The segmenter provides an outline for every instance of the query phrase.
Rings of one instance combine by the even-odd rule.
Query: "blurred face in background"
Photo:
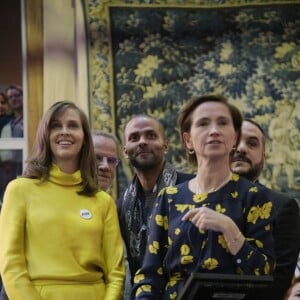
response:
[[[255,125],[248,121],[243,121],[242,126],[242,133],[240,141],[234,154],[231,160],[231,167],[232,171],[246,178],[251,181],[257,180],[263,168],[265,155],[264,148],[264,136],[260,129]]]
[[[8,114],[9,112],[9,108],[7,100],[3,94],[0,94],[0,116],[3,116]]]
[[[92,135],[92,136],[98,169],[98,182],[101,189],[105,191],[112,186],[116,171],[116,168],[119,162],[118,155],[118,151],[116,142],[111,138],[106,136],[98,135]]]
[[[16,88],[9,88],[6,93],[8,99],[9,105],[10,106],[12,110],[19,110],[23,108],[23,96],[21,91]]]

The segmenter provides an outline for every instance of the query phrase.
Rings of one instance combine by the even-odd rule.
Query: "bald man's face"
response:
[[[151,118],[143,117],[137,117],[128,122],[124,133],[125,137],[124,142],[124,154],[129,160],[132,166],[139,170],[146,170],[161,166],[165,159],[165,154],[168,148],[168,143],[163,134],[162,129],[157,121]]]
[[[246,121],[243,121],[242,126],[242,132],[240,142],[235,153],[234,154],[231,161],[231,167],[232,171],[252,181],[256,181],[258,178],[263,168],[265,155],[264,150],[264,137],[262,133],[259,128],[250,122]]]

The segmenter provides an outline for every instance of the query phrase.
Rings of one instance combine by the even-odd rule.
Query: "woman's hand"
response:
[[[228,222],[229,217],[214,210],[207,207],[202,207],[198,208],[195,208],[190,210],[182,217],[182,221],[186,221],[188,220],[201,230],[210,230],[223,232],[224,228],[225,225],[226,227],[226,222]]]
[[[243,244],[245,240],[245,238],[237,226],[231,218],[225,215],[207,207],[202,207],[198,208],[194,208],[189,211],[182,217],[182,221],[186,221],[188,220],[201,230],[211,230],[215,231],[222,232],[228,247],[229,251],[234,255],[239,251]]]

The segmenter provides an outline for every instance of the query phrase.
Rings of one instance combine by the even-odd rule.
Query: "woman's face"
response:
[[[194,150],[199,162],[199,158],[218,158],[228,156],[236,142],[237,136],[233,124],[232,118],[229,110],[225,104],[216,102],[206,102],[199,105],[192,114],[192,120],[190,132],[183,134],[185,142],[187,147]]]
[[[295,300],[299,299],[300,295],[300,282],[298,282],[292,287],[291,292],[288,298],[288,300]]]
[[[76,110],[69,108],[57,115],[57,117],[52,120],[50,126],[50,146],[53,156],[52,161],[59,166],[61,162],[62,163],[68,161],[72,162],[78,165],[79,158],[81,149],[84,141],[84,133],[81,120],[79,114]]]

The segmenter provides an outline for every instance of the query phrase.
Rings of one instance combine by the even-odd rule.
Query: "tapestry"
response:
[[[167,157],[180,171],[193,172],[186,160],[185,151],[181,143],[176,125],[176,121],[180,107],[193,95],[222,94],[241,110],[244,117],[253,119],[261,125],[267,135],[267,161],[260,181],[275,190],[286,192],[300,200],[300,134],[300,1],[236,1],[230,0],[180,1],[104,1],[86,0],[85,4],[89,42],[89,68],[90,106],[92,127],[103,129],[115,133],[122,142],[124,126],[134,114],[149,114],[162,122],[171,143]],[[118,179],[120,191],[132,176],[132,171],[125,158],[121,157],[122,165]]]

